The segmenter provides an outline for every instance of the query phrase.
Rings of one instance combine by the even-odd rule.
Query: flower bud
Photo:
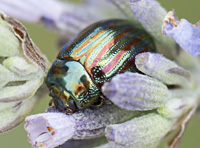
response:
[[[168,100],[170,96],[167,86],[153,78],[149,77],[148,76],[136,73],[127,72],[125,73],[116,75],[110,82],[107,82],[103,85],[102,90],[103,94],[116,105],[122,108],[129,110],[143,110],[141,111],[147,110],[151,110],[164,105]]]
[[[37,96],[33,96],[33,97],[25,99],[26,100],[20,101],[4,102],[0,102],[0,133],[3,133],[15,127],[19,124],[24,121],[24,119],[32,110],[38,102],[38,98]]]
[[[188,88],[192,88],[194,86],[191,74],[190,72],[182,68],[175,63],[167,59],[163,56],[162,55],[153,53],[146,52],[144,53],[138,54],[136,57],[136,62],[135,60],[136,66],[137,68],[144,73],[153,77],[159,80],[168,85],[178,85],[182,87]]]
[[[176,89],[171,91],[173,99],[169,100],[165,105],[157,109],[157,112],[164,117],[169,118],[178,118],[185,114],[187,112],[195,106],[198,99],[198,92],[195,92],[195,90],[192,91],[183,89]]]
[[[2,12],[0,12],[0,74],[0,120],[0,133],[5,132],[16,126],[24,120],[25,116],[29,114],[32,110],[36,103],[40,98],[38,95],[33,97],[37,90],[42,84],[48,68],[48,61],[44,55],[43,55],[32,41],[23,25],[22,25],[11,17],[7,16]],[[42,93],[45,94],[45,91]]]
[[[175,42],[171,39],[168,37],[163,36],[161,30],[163,22],[163,19],[167,13],[167,11],[155,0],[130,0],[130,4],[133,12],[138,21],[140,22],[147,32],[149,32],[158,42],[169,50],[171,50],[170,52],[176,51],[175,50]]]
[[[155,113],[151,113],[135,118],[134,118],[129,121],[119,124],[115,124],[107,126],[105,131],[108,141],[115,144],[116,145],[126,147],[131,147],[138,148],[149,147],[160,141],[171,129],[172,128],[173,120],[170,120],[163,117],[162,116]]]

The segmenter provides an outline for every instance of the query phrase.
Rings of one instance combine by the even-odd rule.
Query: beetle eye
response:
[[[49,96],[54,97],[59,97],[60,96],[60,92],[62,92],[62,89],[54,85],[52,85],[50,89],[50,91]]]
[[[49,102],[49,106],[51,106],[55,103],[54,102],[52,98]]]

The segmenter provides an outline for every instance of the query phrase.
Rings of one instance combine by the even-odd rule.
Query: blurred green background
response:
[[[58,38],[57,34],[48,30],[42,26],[39,25],[23,23],[26,27],[31,37],[36,44],[48,58],[51,63],[55,60],[57,53],[57,47],[56,43]],[[176,14],[179,18],[185,18],[191,22],[192,23],[196,23],[199,19],[200,21],[200,0],[189,0],[191,1],[185,0],[159,0],[159,1],[163,7],[164,6],[168,11],[174,9]],[[31,146],[28,142],[27,134],[23,128],[24,124],[23,122],[21,125],[5,134],[1,134],[0,137],[0,148],[31,148]],[[181,143],[180,148],[200,148],[200,114],[196,114],[189,123],[185,132]],[[47,107],[48,109],[48,103],[50,99],[48,96],[42,100],[34,110],[31,114],[34,114],[44,112]],[[160,148],[164,148],[164,142],[158,147]]]

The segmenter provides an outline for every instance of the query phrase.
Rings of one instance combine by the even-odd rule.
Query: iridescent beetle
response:
[[[93,24],[85,29],[64,46],[58,55],[57,58],[50,69],[47,76],[46,83],[50,91],[50,96],[52,96],[55,107],[60,110],[70,114],[80,109],[83,109],[91,105],[99,105],[102,103],[99,103],[102,97],[101,88],[104,82],[108,81],[115,75],[126,71],[130,71],[135,72],[136,68],[134,63],[135,57],[138,53],[149,51],[155,51],[154,43],[151,37],[141,28],[136,26],[131,22],[124,20],[105,20]]]

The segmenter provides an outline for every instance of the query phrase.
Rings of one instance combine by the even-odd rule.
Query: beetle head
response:
[[[55,106],[59,111],[66,112],[68,114],[74,113],[77,109],[77,107],[75,103],[73,98],[72,97],[69,93],[70,92],[68,92],[58,85],[57,86],[56,84],[51,86],[49,95],[53,98],[53,101]]]

